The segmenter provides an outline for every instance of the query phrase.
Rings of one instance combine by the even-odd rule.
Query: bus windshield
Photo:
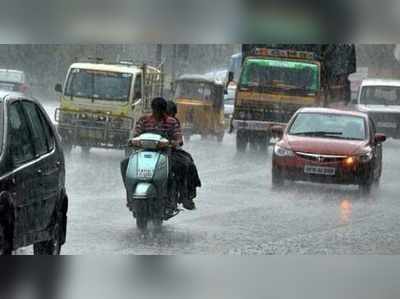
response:
[[[65,96],[88,98],[95,100],[121,101],[125,102],[129,100],[131,85],[133,74],[103,71],[80,69],[72,69],[67,82]]]
[[[292,61],[283,61],[272,59],[261,59],[251,58],[245,62],[240,80],[240,88],[256,88],[284,90],[303,91],[316,93],[320,88],[319,75],[319,67],[317,64]]]

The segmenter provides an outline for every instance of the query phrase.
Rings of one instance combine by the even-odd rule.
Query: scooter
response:
[[[133,143],[133,150],[129,157],[129,162],[126,175],[127,205],[136,220],[136,223],[139,230],[143,231],[147,229],[148,222],[152,221],[155,228],[160,228],[163,222],[177,215],[181,211],[177,208],[178,194],[176,184],[170,164],[171,147],[169,141],[159,134],[145,133],[136,138],[131,141],[131,146]]]

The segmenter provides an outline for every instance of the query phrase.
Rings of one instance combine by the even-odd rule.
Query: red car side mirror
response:
[[[376,133],[375,136],[375,142],[378,143],[382,143],[386,141],[386,137],[385,134],[380,133]]]
[[[275,125],[271,127],[271,132],[273,137],[276,138],[281,138],[283,137],[284,129],[282,126]]]

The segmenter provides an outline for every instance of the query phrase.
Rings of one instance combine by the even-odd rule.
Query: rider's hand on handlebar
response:
[[[133,138],[135,139],[131,139],[128,141],[128,145],[131,147],[140,147],[140,140]]]
[[[158,148],[163,149],[167,148],[168,147],[171,145],[169,141],[167,140],[161,140],[158,144]]]

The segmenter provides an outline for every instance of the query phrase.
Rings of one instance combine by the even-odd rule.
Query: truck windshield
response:
[[[400,87],[390,86],[364,86],[361,91],[360,104],[367,105],[400,105]]]
[[[210,85],[205,83],[193,82],[178,82],[175,94],[176,99],[177,98],[189,98],[187,99],[210,100],[211,98],[211,93],[212,91]]]
[[[65,93],[66,96],[77,97],[90,98],[94,100],[99,100],[120,101],[125,102],[129,100],[132,79],[133,75],[129,73],[123,73],[103,71],[80,69],[72,69],[68,78]]]
[[[271,59],[260,59],[252,58],[245,61],[240,81],[240,88],[270,88],[280,90],[287,90],[313,92],[317,92],[320,86],[319,77],[319,67],[317,64],[292,61],[282,61]]]

